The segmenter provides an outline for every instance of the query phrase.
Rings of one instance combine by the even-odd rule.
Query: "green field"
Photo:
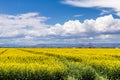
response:
[[[0,48],[0,80],[120,80],[120,49],[116,49],[108,48],[110,49],[104,48],[61,48]]]

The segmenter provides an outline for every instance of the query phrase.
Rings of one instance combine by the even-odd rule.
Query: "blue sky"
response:
[[[82,21],[87,18],[88,19],[95,18],[101,15],[98,14],[101,12],[99,9],[90,8],[90,9],[82,7],[81,8],[79,7],[75,7],[68,5],[62,4],[62,2],[61,4],[62,0],[37,0],[33,1],[35,0],[11,0],[13,1],[7,0],[0,0],[0,13],[5,14],[12,14],[12,15],[25,13],[32,12],[37,12],[42,16],[50,17],[51,19],[46,21],[46,23],[50,24],[63,23],[66,21],[70,20],[71,19],[73,20],[78,19]],[[80,17],[74,17],[74,15],[83,15]],[[89,16],[88,14],[89,12]]]
[[[61,44],[68,43],[73,43],[73,44],[94,42],[97,43],[101,43],[105,42],[106,43],[110,42],[119,43],[120,37],[119,39],[120,33],[120,26],[119,28],[120,22],[120,18],[119,20],[120,14],[120,7],[119,5],[120,1],[118,0],[102,0],[104,1],[98,0],[49,0],[0,0],[0,44],[2,45],[11,44],[26,45],[47,44],[57,43],[55,44],[63,43]]]

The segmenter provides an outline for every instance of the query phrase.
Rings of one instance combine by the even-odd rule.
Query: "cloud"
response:
[[[77,14],[72,17],[80,17],[84,15],[78,14]]]
[[[29,43],[29,41],[32,45],[31,41],[32,42],[35,43],[34,38],[38,37],[36,36],[40,36],[42,35],[43,37],[46,32],[44,31],[50,26],[44,23],[48,18],[43,16],[41,16],[37,13],[24,13],[26,14],[10,15],[4,14],[0,14],[0,40],[3,44],[6,43],[4,44],[8,43],[12,43],[16,44],[15,43],[19,44],[20,42],[20,44]]]
[[[57,24],[53,27],[51,28],[51,32],[52,30],[55,35],[55,33],[57,34],[59,33],[59,34],[66,35],[81,35],[79,34],[91,35],[87,33],[91,33],[95,32],[93,33],[98,34],[109,33],[116,32],[120,31],[120,26],[119,28],[120,23],[120,19],[114,19],[112,15],[108,15],[108,16],[99,17],[95,20],[91,19],[90,20],[88,19],[84,20],[84,22],[82,23],[78,20],[70,20],[66,22],[62,25],[61,24]],[[59,32],[60,31],[60,33]]]
[[[26,14],[10,15],[4,14],[0,14],[0,44],[9,44],[26,45],[34,45],[43,43],[47,44],[52,43],[77,43],[93,41],[94,42],[102,42],[107,41],[112,42],[113,38],[115,42],[120,40],[120,38],[118,38],[120,35],[120,19],[117,19],[110,15],[99,17],[94,20],[92,19],[87,19],[82,22],[81,22],[78,20],[70,20],[66,22],[64,22],[64,24],[57,23],[54,25],[49,25],[44,22],[49,18],[42,16],[41,16],[37,13],[24,13]]]
[[[112,11],[110,10],[105,10],[103,9],[100,14],[100,15],[104,15],[112,13]]]
[[[38,13],[28,13],[26,14],[12,15],[0,15],[0,37],[5,37],[3,36],[8,37],[22,35],[29,35],[27,34],[31,35],[35,33],[37,34],[37,32],[40,36],[39,32],[47,28],[47,24],[46,26],[43,22],[47,19],[46,17],[42,17],[38,16]]]
[[[92,19],[88,19],[84,20],[84,22],[83,23],[78,20],[70,20],[66,22],[62,25],[60,24],[56,24],[56,25],[51,27],[51,28],[48,29],[51,30],[47,32],[50,32],[51,35],[56,35],[58,36],[59,34],[59,38],[62,37],[64,39],[68,38],[69,39],[76,39],[76,41],[85,42],[85,41],[88,42],[89,40],[96,41],[102,41],[103,43],[104,39],[106,42],[107,38],[109,42],[110,41],[112,40],[112,36],[117,35],[119,35],[120,33],[120,19],[116,19],[111,15],[106,15],[108,16],[98,17],[98,18],[94,20]],[[117,36],[116,39],[118,40]]]
[[[120,4],[119,6],[120,0],[65,0],[61,3],[67,4],[78,7],[83,7],[90,8],[94,7],[99,8],[105,8],[112,9],[116,12],[119,17],[120,15]]]

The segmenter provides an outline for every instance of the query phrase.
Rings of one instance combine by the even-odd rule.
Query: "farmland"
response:
[[[120,80],[120,49],[106,48],[0,48],[0,80]]]

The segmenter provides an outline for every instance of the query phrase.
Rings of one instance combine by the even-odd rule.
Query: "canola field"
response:
[[[120,49],[104,48],[0,48],[0,80],[120,80]]]

